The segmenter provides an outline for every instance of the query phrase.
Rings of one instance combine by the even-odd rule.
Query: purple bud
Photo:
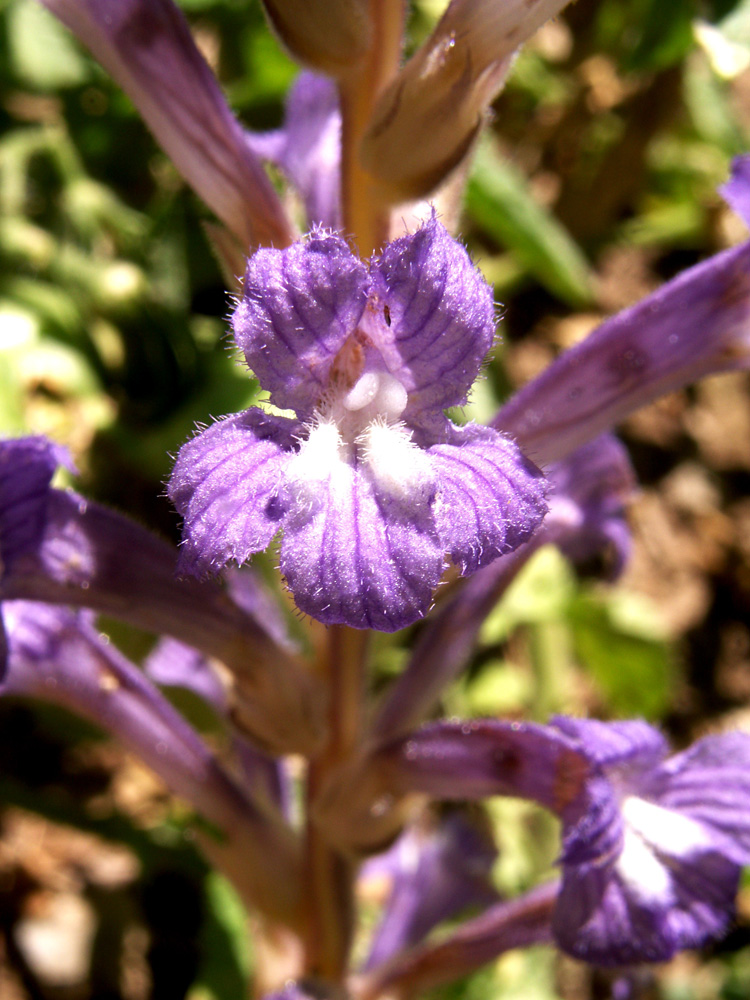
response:
[[[492,425],[513,435],[532,459],[542,466],[561,458],[653,399],[713,373],[746,368],[750,365],[750,241],[690,268],[636,305],[605,322],[579,344],[562,354],[548,369],[513,396],[495,417]],[[744,213],[750,206],[748,157],[734,160],[732,178],[724,190],[733,207]]]

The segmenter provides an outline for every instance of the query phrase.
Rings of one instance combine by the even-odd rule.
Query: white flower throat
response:
[[[429,458],[414,442],[410,431],[400,419],[408,402],[407,390],[395,376],[384,370],[365,370],[354,380],[332,377],[330,387],[313,419],[309,433],[289,468],[289,478],[305,492],[325,483],[335,486],[336,480],[354,466],[364,466],[378,490],[396,499],[418,502],[434,492]]]

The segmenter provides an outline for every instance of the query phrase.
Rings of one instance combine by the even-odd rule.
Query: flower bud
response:
[[[408,62],[377,103],[361,149],[362,165],[383,185],[390,200],[396,202],[427,195],[464,158],[483,123],[485,109],[503,85],[517,48],[546,20],[565,6],[566,0],[510,0],[501,4],[493,0],[453,0],[430,38]]]
[[[343,75],[359,62],[371,44],[371,30],[367,0],[262,0],[269,20],[293,57],[303,64],[336,77]]]

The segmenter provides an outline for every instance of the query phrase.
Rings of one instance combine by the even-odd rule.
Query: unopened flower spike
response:
[[[526,541],[541,521],[546,509],[542,476],[507,437],[479,425],[455,426],[443,410],[463,403],[495,336],[493,295],[463,250],[434,217],[418,231],[393,242],[367,264],[355,256],[340,237],[319,231],[285,250],[262,249],[249,259],[241,297],[232,319],[236,342],[275,406],[294,411],[295,417],[277,416],[255,407],[215,423],[181,448],[169,486],[170,496],[184,519],[183,570],[199,574],[217,571],[230,560],[244,562],[282,531],[280,566],[300,610],[323,622],[392,631],[410,624],[427,613],[448,555],[463,574],[471,573]]]

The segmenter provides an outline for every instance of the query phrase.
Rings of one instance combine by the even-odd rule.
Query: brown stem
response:
[[[332,772],[351,756],[362,737],[362,714],[368,633],[341,626],[329,628],[325,665],[329,696],[329,735],[325,750],[309,763],[307,788],[306,873],[306,974],[341,985],[346,975],[354,921],[353,885],[356,872],[356,863],[328,843],[315,817],[315,802]]]
[[[353,71],[340,81],[340,94],[342,113],[342,195],[345,232],[353,238],[362,257],[367,257],[379,249],[388,238],[389,218],[389,206],[373,177],[362,167],[359,154],[361,140],[368,126],[374,106],[379,96],[398,71],[400,61],[404,11],[404,0],[370,0],[371,18],[373,29],[372,44],[366,56]]]

